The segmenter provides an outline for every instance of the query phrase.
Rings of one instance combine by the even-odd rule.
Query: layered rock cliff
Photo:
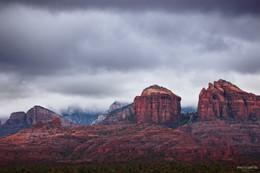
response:
[[[26,121],[28,126],[35,124],[39,121],[40,121],[44,123],[49,122],[55,119],[55,118],[59,118],[61,122],[61,123],[64,127],[68,127],[73,125],[72,124],[70,121],[63,117],[50,110],[47,109],[40,106],[34,106],[34,107],[27,111],[26,116]]]
[[[139,122],[151,122],[161,124],[168,124],[178,120],[180,117],[181,106],[180,105],[181,97],[178,96],[174,94],[169,90],[163,87],[161,87],[157,85],[153,85],[143,90],[141,96],[136,96],[134,100],[133,107],[134,119]]]
[[[34,107],[27,111],[27,113],[23,112],[16,112],[11,114],[9,119],[0,127],[0,136],[4,136],[18,131],[28,127],[35,124],[40,121],[40,122],[45,123],[49,122],[55,119],[55,118],[59,118],[61,122],[61,124],[65,127],[69,127],[75,125],[71,123],[66,119],[55,113],[54,112],[42,107],[38,106],[34,106]]]
[[[13,133],[14,132],[16,132],[27,127],[26,118],[26,113],[24,112],[16,112],[11,114],[9,119],[0,127],[0,136],[2,136]]]
[[[208,89],[203,88],[200,93],[199,98],[198,111],[198,115],[200,120],[214,120],[219,118],[224,119],[230,119],[230,118],[238,120],[239,119],[244,120],[250,118],[260,117],[260,96],[251,93],[247,93],[231,83],[224,80],[220,80],[213,83],[209,83]]]

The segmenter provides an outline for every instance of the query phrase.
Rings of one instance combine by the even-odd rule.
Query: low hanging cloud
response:
[[[1,31],[1,58],[0,65],[2,71],[10,71],[30,75],[52,74],[59,72],[65,73],[77,70],[92,71],[103,69],[114,71],[127,71],[135,69],[151,69],[166,66],[176,68],[188,66],[192,62],[196,67],[201,68],[200,64],[205,67],[202,68],[219,69],[227,71],[231,70],[245,72],[259,72],[258,66],[251,66],[251,62],[254,64],[259,63],[260,60],[255,58],[259,53],[258,49],[260,37],[255,31],[260,28],[257,18],[250,18],[250,21],[245,20],[244,17],[232,19],[228,22],[224,20],[218,15],[212,15],[210,23],[207,21],[209,17],[198,14],[192,16],[185,14],[181,15],[158,12],[142,13],[135,14],[127,13],[110,12],[94,11],[79,12],[52,14],[45,11],[30,9],[21,7],[17,8],[13,8],[2,11],[0,17],[2,25],[0,27]],[[209,59],[215,59],[207,65],[203,64]],[[246,64],[243,61],[249,62],[248,67],[240,68]],[[228,65],[226,68],[222,63]],[[229,64],[232,61],[235,65]],[[12,11],[16,11],[15,15]],[[245,30],[245,27],[250,29]]]
[[[132,102],[135,96],[140,94],[143,88],[153,84],[163,85],[182,97],[182,104],[196,106],[199,92],[202,87],[207,87],[207,83],[222,78],[229,80],[237,85],[243,84],[245,91],[260,93],[257,83],[244,84],[253,78],[257,82],[260,78],[260,52],[259,48],[260,44],[259,2],[255,0],[247,1],[240,0],[220,1],[185,0],[181,1],[174,0],[152,1],[143,0],[139,1],[69,1],[65,0],[57,1],[0,1],[0,92],[2,109],[0,115],[16,110],[9,103],[19,103],[18,108],[27,108],[32,104],[46,105],[56,109],[65,107],[77,103],[81,106],[94,107],[105,110],[113,100],[121,100]],[[55,99],[64,101],[58,103]]]

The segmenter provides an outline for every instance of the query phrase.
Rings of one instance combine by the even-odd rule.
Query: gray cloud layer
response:
[[[187,0],[181,1],[111,1],[54,1],[11,1],[0,1],[2,5],[0,10],[0,95],[3,108],[1,112],[5,113],[13,109],[8,103],[16,103],[20,108],[27,107],[31,104],[45,104],[55,108],[77,103],[81,105],[98,104],[104,110],[109,103],[117,99],[121,99],[131,102],[135,95],[140,94],[141,90],[149,85],[156,84],[163,85],[184,98],[184,105],[196,105],[199,91],[208,82],[222,78],[230,80],[239,86],[253,77],[256,83],[243,86],[250,91],[260,92],[257,81],[260,81],[260,49],[260,41],[259,2],[254,0],[218,1]],[[58,104],[54,99],[61,100]]]
[[[0,3],[5,4],[21,4],[30,5],[42,8],[61,10],[77,9],[96,8],[112,8],[128,10],[154,10],[154,9],[183,12],[184,11],[191,11],[195,12],[200,11],[198,12],[205,11],[205,12],[212,11],[219,11],[223,12],[227,14],[260,14],[260,4],[259,0],[216,0],[170,0],[137,0],[139,1],[131,0],[95,0],[97,1],[89,0],[73,0],[75,1],[67,0],[41,1],[42,0],[12,0],[4,1],[6,0],[1,0]]]

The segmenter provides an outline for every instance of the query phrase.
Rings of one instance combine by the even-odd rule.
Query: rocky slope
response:
[[[203,89],[199,97],[198,113],[180,114],[180,98],[167,89],[157,86],[152,86],[145,89],[141,95],[135,98],[134,103],[110,112],[102,124],[87,126],[78,126],[65,128],[61,124],[59,119],[55,118],[52,122],[42,123],[41,121],[28,128],[17,133],[0,139],[0,165],[8,165],[42,163],[62,164],[97,163],[103,162],[110,163],[125,161],[155,159],[159,161],[166,160],[178,160],[187,162],[214,161],[244,165],[248,164],[253,165],[260,165],[260,124],[258,96],[244,92],[234,85],[223,80],[211,84],[207,90]],[[29,120],[20,115],[18,122],[16,113],[12,116],[17,125]],[[238,111],[242,111],[249,114],[243,115]]]
[[[120,120],[123,118],[121,117],[125,117],[131,114],[127,114],[127,112],[122,109],[120,109],[128,105],[128,103],[118,102],[120,101],[116,101],[114,102],[110,105],[110,106],[108,110],[106,110],[105,114],[99,115],[97,119],[96,120],[92,122],[92,125],[96,124],[101,123],[106,119],[106,121],[105,123],[107,123],[111,121],[109,120],[112,115],[113,117],[113,120],[110,122]],[[116,111],[118,115],[114,116],[115,114],[114,110],[118,110]],[[121,113],[119,113],[120,111],[119,110],[123,111],[122,114],[122,116],[119,115]],[[132,113],[132,111],[128,111],[128,113]],[[118,119],[115,118],[117,117]],[[114,113],[112,113],[113,111]]]
[[[133,113],[133,104],[129,104],[129,105],[122,107],[112,111],[106,115],[106,116],[102,122],[99,123],[103,124],[107,124],[116,123],[119,121],[122,121],[127,119],[131,117]]]
[[[202,140],[193,135],[177,130],[172,129],[167,127],[154,124],[141,123],[139,124],[134,123],[106,125],[80,126],[65,128],[55,120],[46,124],[39,123],[29,128],[23,130],[13,135],[0,139],[0,165],[8,165],[46,163],[50,163],[54,164],[61,163],[67,164],[91,162],[89,163],[104,162],[112,163],[124,161],[157,159],[160,160],[178,160],[192,162],[196,162],[206,160],[211,160],[215,161],[219,159],[226,162],[236,162],[240,158],[239,153],[231,146],[227,145],[220,140],[215,139],[216,145],[209,145],[210,141],[202,142]]]
[[[238,120],[238,119],[243,120],[250,118],[260,117],[260,96],[250,93],[248,93],[240,89],[236,86],[224,80],[220,80],[213,83],[209,83],[208,89],[203,88],[200,93],[199,96],[198,111],[198,115],[200,120],[213,120],[221,118],[222,119],[230,119],[230,118]]]
[[[180,117],[180,113],[181,107],[180,105],[181,97],[178,96],[174,94],[169,90],[165,88],[161,87],[157,85],[153,85],[143,90],[141,96],[136,96],[134,100],[133,107],[133,111],[135,120],[139,122],[151,122],[161,124],[168,124],[178,120]]]
[[[0,127],[0,136],[2,136],[10,134],[14,132],[16,132],[29,126],[27,126],[26,117],[26,113],[24,112],[16,112],[11,114],[9,119]]]
[[[210,121],[199,121],[186,124],[177,129],[187,133],[189,133],[199,138],[203,143],[207,142],[211,146],[218,145],[216,141],[221,141],[225,144],[233,147],[240,151],[241,155],[248,158],[259,158],[260,154],[260,121],[242,121],[244,122],[236,121],[228,122],[220,120],[214,120]]]
[[[23,112],[19,112],[13,113],[11,114],[9,119],[0,127],[0,136],[4,136],[18,131],[25,128],[35,124],[40,121],[44,123],[49,122],[53,120],[58,117],[59,119],[60,117],[61,123],[62,125],[68,127],[74,125],[71,123],[66,119],[55,113],[54,112],[40,106],[34,106],[34,107],[27,111],[27,113]]]

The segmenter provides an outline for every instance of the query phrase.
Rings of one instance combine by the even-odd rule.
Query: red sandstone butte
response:
[[[214,120],[219,118],[224,119],[234,118],[235,119],[246,119],[254,117],[260,117],[260,96],[251,93],[247,93],[231,83],[221,79],[213,83],[209,83],[208,89],[203,88],[200,93],[199,97],[198,110],[198,115],[200,120]]]
[[[143,90],[141,96],[136,96],[134,100],[133,107],[134,117],[137,122],[149,122],[161,124],[167,124],[176,121],[180,118],[180,113],[181,107],[180,105],[181,97],[178,96],[174,94],[169,90],[163,87],[161,87],[157,85],[153,85]]]

